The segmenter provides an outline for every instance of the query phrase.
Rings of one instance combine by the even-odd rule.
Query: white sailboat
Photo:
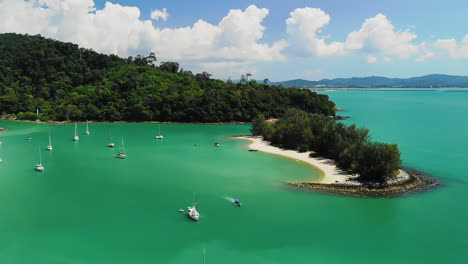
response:
[[[198,211],[197,210],[198,200],[197,202],[197,197],[195,194],[195,203],[192,207],[188,207],[188,216],[192,219],[196,221],[198,221],[200,217],[200,215]]]
[[[112,140],[111,131],[111,129],[109,135],[109,140],[108,147],[110,148],[114,148],[115,146],[115,145]]]
[[[126,156],[124,148],[124,143],[123,138],[122,136],[121,147],[120,145],[120,150],[116,156],[117,158],[122,159],[126,159]]]
[[[73,140],[75,141],[79,141],[79,136],[77,134],[77,125],[75,122],[75,134]]]
[[[0,163],[4,162],[3,161],[2,157],[0,155]],[[1,151],[0,152],[1,155]],[[1,150],[1,147],[0,149]]]
[[[164,138],[162,134],[161,136],[160,127],[160,123],[158,127],[159,129],[158,135],[154,138],[159,139],[163,139]]]
[[[39,154],[40,160],[39,164],[36,165],[35,170],[42,172],[45,170],[44,166],[42,164],[41,152],[39,148]]]
[[[46,149],[49,151],[52,151],[53,149],[53,147],[51,143],[51,136],[49,131],[49,144]]]
[[[87,120],[86,126],[87,124],[85,134],[88,135],[90,134],[89,127],[89,123]]]

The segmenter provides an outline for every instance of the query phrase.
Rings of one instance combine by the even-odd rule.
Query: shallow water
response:
[[[428,173],[440,179],[446,186],[434,191],[398,199],[367,199],[342,197],[292,190],[280,183],[286,180],[295,181],[316,179],[319,173],[305,164],[273,155],[247,151],[247,141],[228,139],[224,137],[250,132],[248,125],[232,125],[228,126],[168,124],[160,125],[164,140],[155,140],[157,124],[90,124],[91,136],[84,135],[85,125],[79,124],[81,141],[73,143],[73,125],[50,126],[41,124],[0,121],[0,126],[10,130],[1,134],[0,156],[4,161],[0,166],[0,263],[91,263],[202,263],[202,249],[206,248],[208,263],[460,263],[467,258],[468,216],[467,202],[468,166],[468,93],[428,92],[327,92],[352,119],[346,121],[371,128],[373,139],[400,144],[405,165]],[[193,222],[177,210],[193,204],[196,191],[202,220]],[[114,158],[122,136],[125,141],[126,161]],[[46,171],[42,173],[33,170],[39,158],[39,146]],[[110,129],[117,145],[115,150],[106,148]],[[51,131],[54,149],[51,153],[44,150]],[[242,199],[244,207],[232,206],[230,199]],[[212,146],[217,140],[221,143],[220,149]],[[28,136],[34,137],[31,141],[24,140]]]

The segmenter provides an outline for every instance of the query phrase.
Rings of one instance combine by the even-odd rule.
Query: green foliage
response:
[[[310,113],[315,113],[329,116],[334,115],[334,103],[329,100],[328,96],[297,88],[288,89],[281,86],[272,86],[258,83],[254,80],[249,80],[250,74],[246,74],[244,83],[226,83],[219,80],[211,79],[211,75],[205,72],[196,74],[180,69],[178,62],[164,62],[158,67],[154,67],[157,60],[153,53],[146,57],[139,56],[123,59],[113,55],[103,55],[87,49],[83,49],[72,43],[65,43],[37,36],[10,34],[0,34],[0,111],[28,119],[33,117],[26,113],[40,109],[41,114],[39,118],[52,120],[145,121],[208,122],[206,123],[240,121],[249,122],[259,114],[263,114],[265,118],[276,118],[284,114],[287,108],[298,108]]]
[[[358,128],[354,125],[349,126],[339,123],[327,116],[316,114],[310,114],[297,109],[288,109],[282,117],[275,123],[268,122],[261,116],[254,120],[252,128],[253,134],[262,136],[274,144],[291,149],[296,149],[302,153],[312,148],[315,152],[312,156],[320,155],[329,158],[334,159],[340,167],[352,173],[356,173],[360,175],[359,179],[363,182],[382,182],[386,179],[393,176],[394,172],[400,168],[401,163],[399,150],[397,145],[387,144],[376,142],[371,142],[368,129]]]
[[[299,152],[303,153],[308,151],[309,150],[309,146],[307,144],[303,144],[298,147],[298,152]]]

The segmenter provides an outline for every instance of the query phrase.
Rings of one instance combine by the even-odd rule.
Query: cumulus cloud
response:
[[[424,62],[435,57],[436,56],[435,52],[430,51],[427,46],[427,44],[428,43],[424,42],[420,44],[420,47],[424,54],[414,60],[417,62]]]
[[[394,26],[388,18],[381,13],[372,18],[366,19],[359,30],[350,32],[344,42],[336,42],[327,43],[325,38],[320,36],[321,31],[330,21],[330,16],[320,9],[307,7],[305,8],[299,8],[290,13],[290,17],[286,21],[289,35],[293,38],[303,40],[308,50],[313,54],[317,56],[340,56],[350,54],[353,52],[365,50],[376,50],[381,52],[386,55],[391,55],[406,59],[421,52],[418,46],[411,42],[418,36],[408,31],[396,31]]]
[[[461,59],[468,59],[468,35],[465,35],[464,39],[459,44],[456,39],[441,39],[436,41],[435,46],[448,52],[452,58]]]
[[[155,9],[155,10],[151,12],[151,19],[155,20],[159,20],[162,19],[163,21],[167,21],[168,17],[169,17],[169,13],[167,12],[167,8],[163,8],[163,10]]]
[[[373,64],[377,62],[377,57],[370,55],[368,55],[367,60],[368,63]]]
[[[200,63],[201,70],[207,71],[215,75],[228,77],[230,76],[236,79],[243,74],[250,73],[254,76],[257,72],[257,68],[250,63],[252,62],[241,62],[230,61],[226,62],[206,62]]]
[[[268,9],[260,8],[252,5],[243,10],[232,10],[217,24],[212,24],[200,19],[191,26],[176,28],[159,28],[153,24],[151,20],[142,20],[139,8],[117,4],[107,1],[102,9],[97,9],[93,0],[3,0],[0,4],[0,32],[11,32],[35,34],[39,34],[64,41],[74,42],[84,47],[93,49],[99,52],[124,56],[142,53],[156,52],[157,57],[161,60],[184,60],[223,61],[227,62],[236,61],[253,63],[259,61],[277,61],[286,59],[281,51],[288,45],[286,41],[280,40],[271,44],[261,43],[265,29],[262,23],[269,13]],[[152,20],[166,19],[169,15],[166,9],[153,11],[151,15]]]
[[[319,37],[318,35],[323,27],[330,23],[330,16],[320,9],[307,7],[305,8],[299,8],[290,13],[290,17],[286,21],[288,34],[305,42],[308,50],[315,55],[320,56],[334,56],[345,55],[346,53],[344,43],[334,42],[327,44],[324,39]]]

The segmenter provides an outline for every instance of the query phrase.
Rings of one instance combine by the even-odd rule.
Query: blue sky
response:
[[[219,1],[211,0],[162,0],[156,1],[104,0],[0,0],[0,32],[11,32],[36,34],[71,42],[105,53],[113,53],[123,56],[148,53],[154,51],[161,60],[177,60],[185,68],[196,72],[207,71],[222,79],[229,77],[236,80],[240,74],[250,72],[258,79],[268,78],[276,81],[300,78],[314,80],[325,78],[364,76],[410,77],[434,73],[468,75],[468,0],[414,0],[410,1],[396,0],[290,0],[286,1],[256,0]]]

